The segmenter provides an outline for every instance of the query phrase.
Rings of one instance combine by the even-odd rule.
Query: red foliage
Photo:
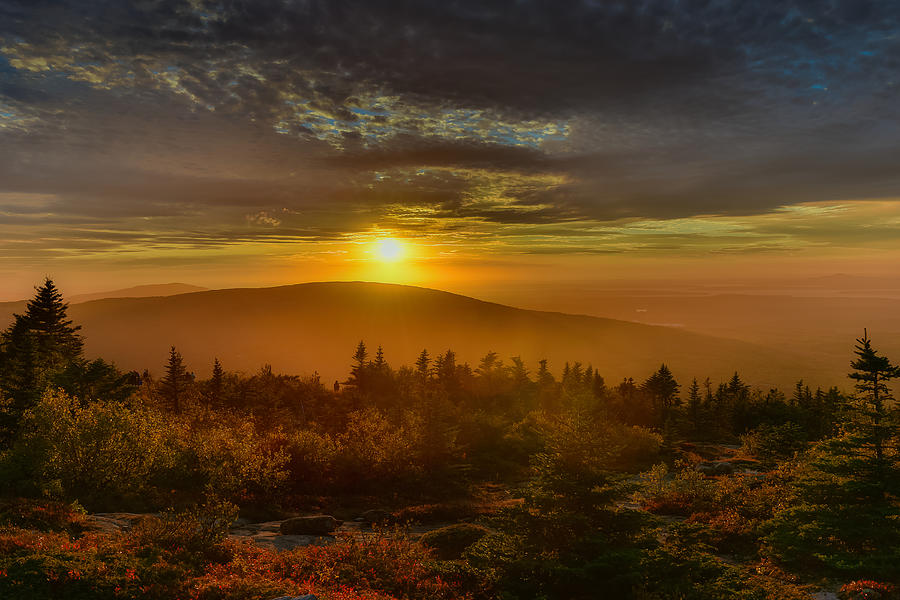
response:
[[[870,580],[859,580],[848,583],[841,587],[840,592],[841,597],[847,600],[890,600],[898,597],[898,591],[897,587],[889,583],[881,582]]]

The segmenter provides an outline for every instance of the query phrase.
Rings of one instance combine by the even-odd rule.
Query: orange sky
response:
[[[676,3],[513,3],[501,10],[479,2],[420,2],[410,11],[372,0],[345,11],[320,9],[318,2],[231,3],[89,3],[68,1],[23,5],[0,24],[0,299],[23,298],[47,274],[70,294],[174,280],[208,287],[261,286],[320,280],[364,280],[408,283],[467,292],[527,284],[580,286],[617,279],[656,280],[812,277],[842,272],[875,276],[894,272],[900,261],[900,104],[896,100],[900,21],[893,3],[874,4],[862,12],[781,3],[718,3],[687,9]],[[386,264],[370,251],[384,237],[403,241],[403,259]]]

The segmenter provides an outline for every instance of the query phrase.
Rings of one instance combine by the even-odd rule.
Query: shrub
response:
[[[196,480],[204,482],[208,492],[240,502],[252,499],[258,501],[273,500],[276,493],[286,482],[289,474],[286,468],[290,456],[281,448],[279,433],[259,433],[252,420],[228,425],[221,425],[196,431],[187,442],[188,449],[196,459],[194,469]]]
[[[742,445],[745,451],[770,464],[793,456],[807,446],[806,431],[795,423],[789,422],[784,424],[774,425],[765,424],[741,436]]]
[[[430,550],[395,531],[368,536],[364,538],[345,536],[337,543],[325,546],[309,546],[280,554],[274,561],[274,569],[284,577],[297,581],[305,581],[321,586],[333,588],[343,585],[360,589],[367,589],[401,598],[428,600],[439,600],[464,599],[469,597],[455,581],[444,579],[432,569]]]
[[[664,464],[657,465],[641,476],[642,487],[635,495],[636,500],[643,504],[646,510],[656,513],[687,516],[697,511],[706,511],[713,510],[716,491],[714,482],[708,479],[685,463],[678,463],[679,470],[672,476]]]
[[[289,458],[287,468],[294,485],[321,490],[326,487],[332,482],[334,475],[334,461],[340,449],[334,438],[327,434],[322,434],[309,430],[301,430],[290,436],[286,445],[285,450]]]
[[[125,506],[141,507],[152,503],[154,496],[151,481],[174,464],[174,429],[158,413],[114,403],[92,402],[85,405],[59,391],[48,391],[32,410],[25,413],[18,439],[4,458],[4,470],[9,476],[22,482],[32,482],[36,488],[31,491],[70,500],[78,500],[92,509],[113,508],[120,510]]]
[[[362,484],[375,481],[384,482],[394,481],[401,477],[419,474],[420,468],[415,459],[415,444],[405,426],[398,427],[391,423],[382,413],[375,409],[367,409],[350,413],[345,431],[338,436],[340,452],[336,459],[335,467],[339,481],[357,488]]]
[[[844,585],[840,589],[840,598],[843,600],[892,600],[898,597],[898,591],[895,585],[887,583],[870,580],[857,580]]]
[[[460,558],[466,549],[489,533],[488,529],[479,525],[467,523],[458,523],[425,533],[420,540],[424,545],[434,550],[436,555],[441,559],[448,560]]]
[[[595,472],[602,470],[632,470],[637,467],[648,466],[658,454],[662,441],[660,436],[645,428],[620,424],[585,411],[571,410],[558,415],[540,414],[537,418],[537,426],[544,439],[545,445],[544,452],[553,457],[553,461],[571,471]]]
[[[223,545],[231,525],[237,517],[238,511],[234,505],[224,501],[209,499],[204,504],[182,511],[169,510],[156,517],[145,517],[130,532],[131,542],[137,547],[147,550],[159,550],[169,555],[175,556],[185,562],[205,562],[211,560],[224,561],[228,556],[227,549]]]
[[[448,502],[425,504],[409,506],[399,510],[394,515],[397,522],[402,523],[431,523],[452,522],[479,516],[488,509],[471,502],[457,501],[459,502]]]
[[[0,525],[48,532],[53,531],[66,532],[73,535],[81,533],[87,528],[84,509],[76,502],[69,503],[50,501],[39,501],[27,499],[12,499],[0,504]]]

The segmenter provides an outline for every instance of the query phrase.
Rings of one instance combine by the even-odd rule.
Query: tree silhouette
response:
[[[823,566],[842,574],[896,580],[900,575],[900,506],[897,501],[900,491],[900,465],[898,447],[900,428],[897,411],[886,382],[900,375],[898,368],[872,348],[869,337],[865,334],[857,342],[850,378],[856,381],[857,394],[848,405],[840,434],[819,444],[796,483],[798,500],[774,518],[768,541],[777,557],[787,563]]]
[[[33,405],[50,383],[54,375],[82,357],[83,340],[77,332],[81,329],[67,318],[68,305],[63,301],[63,297],[51,279],[47,278],[41,286],[37,287],[35,296],[27,303],[25,314],[14,314],[14,322],[0,337],[0,379],[2,383],[2,392],[13,400],[13,409],[16,415]]]
[[[879,356],[872,346],[865,330],[864,336],[858,339],[854,350],[858,358],[850,364],[854,371],[848,376],[855,381],[856,397],[857,401],[853,407],[854,417],[850,424],[851,431],[855,434],[864,447],[872,450],[879,470],[884,468],[886,447],[898,434],[897,412],[890,389],[886,384],[889,380],[900,376],[900,367],[893,365],[887,357]]]
[[[656,407],[666,413],[678,401],[678,391],[680,387],[668,367],[664,364],[642,384],[641,389],[649,393]]]
[[[422,384],[428,380],[429,374],[430,359],[428,354],[427,349],[423,349],[416,361],[416,372]]]
[[[363,391],[365,384],[368,352],[365,343],[361,340],[358,344],[356,350],[353,355],[353,363],[349,377],[346,384],[354,387],[358,390]]]
[[[214,362],[211,377],[207,383],[206,398],[208,404],[212,405],[222,403],[224,388],[224,370],[218,358],[214,358]]]
[[[553,383],[554,379],[548,368],[548,359],[540,359],[538,365],[539,363],[539,368],[537,374],[537,381],[541,386],[545,386]]]
[[[173,345],[170,350],[170,354],[166,369],[166,374],[160,382],[160,394],[163,401],[168,406],[177,414],[181,412],[183,402],[188,394],[189,388],[193,378],[184,365],[181,355]]]
[[[377,349],[375,358],[372,364],[376,371],[380,371],[384,369],[387,365],[384,356],[383,348],[380,344]]]

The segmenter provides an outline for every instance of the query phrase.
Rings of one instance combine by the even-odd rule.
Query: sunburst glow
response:
[[[376,253],[380,261],[389,262],[395,262],[403,258],[404,254],[404,245],[399,241],[392,238],[377,241]]]

